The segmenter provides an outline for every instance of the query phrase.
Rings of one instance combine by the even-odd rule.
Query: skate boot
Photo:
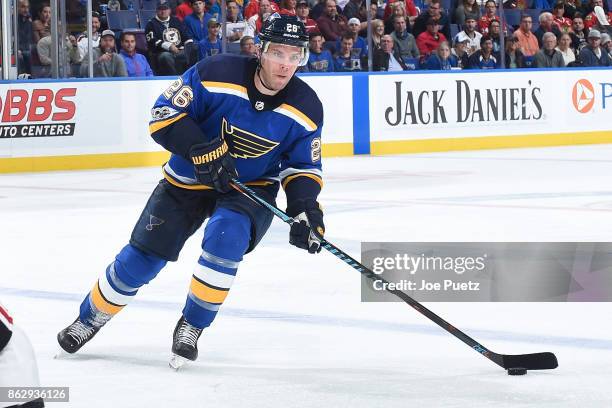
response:
[[[182,315],[175,328],[173,336],[172,355],[170,362],[170,367],[177,370],[185,364],[188,360],[195,361],[198,356],[197,342],[203,330],[195,327],[188,323]]]
[[[68,353],[72,354],[79,350],[81,347],[94,337],[101,327],[97,327],[81,322],[78,316],[75,321],[67,327],[58,333],[57,338],[59,344],[62,349]]]

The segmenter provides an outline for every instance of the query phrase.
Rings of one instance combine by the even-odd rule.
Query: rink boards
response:
[[[494,72],[451,71],[447,73],[434,72],[358,74],[302,75],[303,79],[315,89],[324,106],[323,154],[328,157],[358,154],[380,154],[607,143],[612,143],[612,69],[533,70],[498,70]],[[158,96],[172,82],[167,77],[140,81],[120,79],[96,80],[0,82],[0,172],[15,172],[159,165],[169,156],[149,138],[148,127],[151,107]]]

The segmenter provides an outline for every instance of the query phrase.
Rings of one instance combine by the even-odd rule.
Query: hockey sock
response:
[[[188,297],[183,312],[186,320],[192,325],[199,328],[208,327],[214,319],[221,305],[227,296],[236,274],[240,262],[249,245],[251,224],[249,218],[243,214],[220,207],[211,218],[206,226],[202,248],[203,250],[191,280]]]

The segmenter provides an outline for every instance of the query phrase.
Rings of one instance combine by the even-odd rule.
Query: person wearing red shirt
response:
[[[314,33],[319,31],[316,21],[310,18],[309,19],[309,14],[310,10],[307,0],[298,0],[296,7],[296,14],[298,18],[304,25],[308,34]]]
[[[185,17],[193,13],[193,10],[191,4],[191,0],[183,0],[183,2],[177,7],[175,12],[176,16],[180,21],[184,21]]]
[[[259,0],[250,0],[247,6],[244,8],[243,13],[244,19],[247,20],[251,17],[258,14],[259,12]],[[272,13],[278,12],[280,11],[278,5],[273,1],[269,2],[271,3]]]
[[[342,15],[338,14],[335,0],[326,0],[326,7],[323,15],[317,19],[317,24],[321,33],[326,41],[331,41],[335,42],[347,29],[347,19]]]
[[[553,24],[556,25],[560,32],[565,33],[569,33],[572,29],[572,20],[564,16],[565,12],[565,8],[564,3],[560,3],[555,4],[553,11]]]
[[[439,26],[434,19],[430,18],[426,24],[426,31],[422,32],[417,38],[417,46],[419,50],[421,56],[421,60],[425,60],[432,52],[436,50],[441,43],[447,40],[443,34],[438,32],[439,30]]]
[[[497,8],[496,4],[494,0],[488,0],[485,4],[485,14],[479,19],[478,24],[478,28],[481,34],[487,34],[489,29],[490,22],[493,20],[499,21],[499,17],[497,15]]]
[[[595,11],[590,12],[584,19],[584,25],[587,30],[589,30],[599,23]],[[593,0],[592,3],[593,9],[598,6],[603,8],[603,0]],[[612,12],[609,12],[605,15],[609,24],[612,25]]]

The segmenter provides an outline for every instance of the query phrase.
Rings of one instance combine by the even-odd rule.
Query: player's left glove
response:
[[[289,242],[293,245],[306,250],[313,254],[321,251],[321,242],[323,239],[324,232],[323,213],[318,202],[312,199],[306,200],[299,200],[289,203],[286,211],[288,215],[294,218],[298,221],[291,225]]]
[[[230,183],[232,179],[238,177],[233,160],[229,153],[228,145],[224,139],[219,138],[206,143],[198,144],[191,147],[190,152],[190,157],[195,167],[195,175],[200,183],[206,185],[211,186],[217,191],[224,193],[229,192],[232,188]]]

